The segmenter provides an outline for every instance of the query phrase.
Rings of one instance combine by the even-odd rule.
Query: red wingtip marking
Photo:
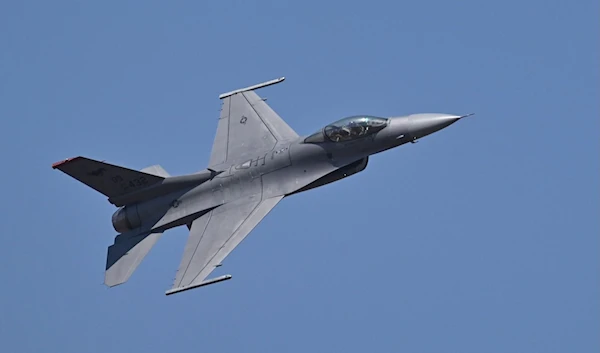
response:
[[[80,157],[72,157],[74,158],[69,158],[52,164],[52,168],[55,169],[61,165],[74,160]]]

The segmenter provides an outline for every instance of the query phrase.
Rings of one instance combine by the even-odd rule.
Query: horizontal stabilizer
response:
[[[113,203],[114,205],[119,206],[141,202],[183,189],[194,187],[212,179],[223,171],[216,171],[211,169],[207,169],[196,173],[181,176],[165,177],[161,182],[146,188],[120,196],[109,198],[109,202]],[[159,166],[152,166],[151,172],[165,174],[159,170],[164,170]]]
[[[119,234],[115,239],[115,243],[108,248],[105,278],[105,284],[110,287],[125,283],[140,264],[163,233],[155,233],[134,235],[129,233]]]
[[[51,165],[53,169],[58,169],[90,187],[110,198],[120,196],[134,192],[162,182],[164,177],[159,176],[102,162],[83,157],[75,157]]]

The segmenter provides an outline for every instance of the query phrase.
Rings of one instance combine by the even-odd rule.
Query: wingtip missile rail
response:
[[[279,83],[285,80],[285,77],[279,77],[279,78],[268,81],[247,87],[235,90],[219,95],[219,99],[222,99],[238,93],[254,90],[272,85]]]
[[[184,287],[174,288],[165,292],[165,295],[170,295],[181,292],[212,284],[213,284],[231,279],[233,277],[229,274],[225,275],[208,280],[195,284],[190,285]]]

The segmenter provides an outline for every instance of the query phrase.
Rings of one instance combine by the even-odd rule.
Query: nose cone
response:
[[[462,116],[446,114],[417,114],[409,116],[409,132],[412,138],[420,138],[440,130],[450,125],[459,120]]]

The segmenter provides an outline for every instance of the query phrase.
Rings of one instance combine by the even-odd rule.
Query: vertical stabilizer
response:
[[[142,170],[140,171],[146,173],[165,178],[169,177],[170,175],[162,166],[158,165],[154,165],[141,169]]]

